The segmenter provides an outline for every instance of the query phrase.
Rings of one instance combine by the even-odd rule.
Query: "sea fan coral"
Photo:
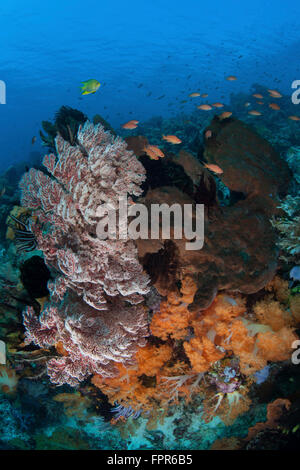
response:
[[[105,203],[117,204],[120,196],[137,195],[141,193],[140,185],[144,179],[144,169],[132,152],[126,150],[126,143],[119,138],[113,138],[101,125],[95,126],[87,122],[79,131],[78,138],[80,145],[72,146],[59,136],[56,140],[57,158],[53,153],[44,157],[43,163],[53,178],[38,170],[32,169],[24,175],[20,183],[22,205],[34,209],[34,215],[38,217],[38,222],[31,227],[37,239],[39,248],[43,250],[46,262],[62,274],[62,278],[58,277],[51,290],[60,298],[68,287],[74,290],[90,305],[98,310],[106,307],[106,297],[120,295],[131,303],[137,303],[143,300],[142,295],[148,292],[148,279],[137,259],[136,248],[131,240],[100,240],[96,235],[96,228],[100,218],[101,209]]]
[[[50,303],[43,311],[40,318],[35,317],[33,310],[29,308],[24,312],[27,342],[32,341],[43,348],[58,344],[57,351],[65,353],[60,357],[51,359],[48,363],[48,372],[53,383],[75,385],[90,374],[113,375],[117,372],[114,362],[129,364],[138,346],[144,346],[147,333],[147,313],[145,308],[138,305],[148,291],[148,279],[138,261],[135,245],[131,240],[100,240],[97,236],[96,226],[100,218],[99,211],[105,203],[117,204],[120,195],[127,198],[128,194],[137,195],[141,193],[140,185],[144,178],[144,169],[120,138],[114,138],[100,125],[86,124],[78,131],[78,145],[72,146],[58,135],[56,142],[57,157],[53,154],[44,157],[43,162],[51,177],[41,171],[32,169],[24,175],[20,183],[23,205],[32,209],[37,220],[31,225],[39,246],[44,253],[46,263],[58,274],[48,286],[51,294]]]
[[[108,311],[98,311],[89,306],[73,294],[68,296],[66,300],[58,306],[52,305],[46,307],[38,319],[32,308],[28,307],[23,316],[26,329],[26,338],[28,343],[33,342],[41,347],[58,346],[57,350],[64,355],[49,360],[47,366],[49,375],[52,382],[59,384],[67,383],[73,387],[93,373],[109,378],[118,372],[114,365],[116,361],[127,365],[132,363],[131,359],[138,346],[144,346],[148,330],[147,325],[145,308],[136,306],[127,307],[120,301],[115,300]]]

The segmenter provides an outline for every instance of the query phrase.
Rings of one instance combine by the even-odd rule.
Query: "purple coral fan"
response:
[[[54,281],[48,285],[51,294],[50,305],[46,307],[38,319],[29,307],[24,313],[27,341],[46,347],[60,343],[65,353],[62,357],[49,360],[48,372],[53,383],[75,385],[93,372],[109,377],[116,373],[114,362],[129,363],[138,346],[143,346],[148,333],[146,308],[140,305],[148,291],[148,278],[138,261],[136,248],[132,240],[100,240],[96,235],[98,209],[107,202],[116,203],[120,196],[141,195],[140,185],[145,177],[145,170],[132,152],[127,150],[126,143],[119,138],[115,138],[100,125],[95,126],[87,122],[78,132],[78,145],[72,146],[59,136],[56,140],[57,157],[53,154],[44,157],[43,163],[52,177],[38,170],[32,169],[24,175],[20,183],[22,205],[33,209],[36,220],[31,226],[48,265],[58,273]]]

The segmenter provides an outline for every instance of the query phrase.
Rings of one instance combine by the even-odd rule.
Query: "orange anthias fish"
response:
[[[219,115],[218,116],[219,119],[222,120],[229,118],[232,114],[232,112],[226,111],[224,112]]]
[[[269,106],[271,109],[276,110],[280,110],[280,107],[275,103],[270,103]]]
[[[198,109],[206,111],[212,110],[212,106],[211,106],[207,104],[204,104],[197,106]]]
[[[164,135],[163,134],[162,139],[170,143],[175,144],[179,144],[183,142],[176,136],[174,135]]]
[[[292,115],[288,117],[290,120],[296,121],[300,121],[300,117],[299,117],[295,115]]]
[[[195,97],[199,97],[200,95],[200,93],[196,92],[189,94],[189,97],[194,98]]]
[[[254,97],[258,99],[263,99],[263,95],[259,94],[260,93],[256,93],[252,95]]]
[[[280,98],[283,96],[276,90],[268,89],[269,94],[273,97],[276,98]]]
[[[143,150],[144,150],[146,154],[151,158],[149,159],[158,160],[159,158],[163,158],[165,156],[163,152],[159,149],[159,147],[152,145],[146,145]]]
[[[212,137],[212,132],[209,128],[208,130],[206,130],[205,134],[204,134],[206,139],[208,139]]]
[[[212,171],[217,174],[222,174],[223,172],[223,171],[218,165],[214,164],[208,164],[204,163],[204,166],[208,169]]]
[[[224,104],[217,102],[218,103],[214,103],[211,105],[217,108],[221,108],[224,107]]]
[[[248,114],[256,116],[258,116],[262,115],[262,113],[256,110],[252,110],[248,112]]]
[[[231,75],[227,77],[226,76],[226,80],[230,81],[234,81],[238,79],[237,78],[236,76]]]
[[[139,122],[140,121],[135,120],[131,120],[121,126],[122,128],[127,129],[131,129],[129,130],[137,128],[137,126]]]
[[[202,98],[205,98],[209,96],[207,95],[209,94],[205,93],[203,95],[202,93]]]

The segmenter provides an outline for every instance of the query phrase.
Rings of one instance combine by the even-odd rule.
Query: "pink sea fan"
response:
[[[145,307],[135,306],[126,306],[123,301],[115,299],[106,311],[98,311],[89,306],[73,293],[57,306],[51,304],[46,307],[38,319],[32,308],[28,307],[23,314],[27,343],[33,342],[41,347],[49,347],[61,343],[67,355],[61,357],[50,359],[47,364],[49,377],[51,381],[60,385],[64,383],[74,386],[92,374],[99,374],[105,377],[113,377],[117,372],[113,363],[120,362],[126,365],[132,364],[132,359],[137,347],[145,346],[145,338],[148,334],[147,316]]]
[[[96,234],[96,227],[99,220],[99,208],[108,201],[116,205],[120,196],[141,195],[140,185],[145,178],[145,170],[132,152],[127,150],[126,143],[119,138],[115,138],[100,125],[86,124],[78,131],[77,144],[72,146],[58,135],[56,139],[57,156],[53,154],[44,157],[43,163],[51,176],[33,168],[22,177],[20,184],[22,205],[33,209],[34,219],[32,226],[39,248],[43,251],[46,263],[51,267],[55,279],[49,283],[50,302],[38,319],[30,308],[24,312],[27,342],[32,341],[41,347],[49,347],[61,342],[66,352],[65,356],[51,359],[48,363],[48,372],[52,381],[59,384],[66,383],[74,385],[94,373],[109,377],[115,373],[114,362],[129,363],[137,348],[144,345],[148,332],[145,307],[140,305],[149,289],[148,284],[149,280],[138,260],[136,248],[132,240],[100,240]]]
[[[37,239],[39,247],[43,252],[47,263],[63,274],[65,285],[83,296],[84,300],[96,309],[106,308],[106,297],[121,295],[134,304],[143,300],[143,295],[148,292],[148,279],[138,261],[136,248],[132,240],[100,240],[96,235],[96,226],[99,221],[98,210],[107,200],[116,203],[120,196],[137,195],[141,194],[140,185],[145,178],[145,170],[132,152],[127,150],[126,143],[119,138],[113,138],[101,125],[95,126],[88,122],[78,132],[79,145],[72,146],[58,135],[56,142],[58,157],[52,155],[44,157],[44,165],[53,176],[51,177],[38,170],[32,169],[24,175],[20,183],[22,205],[34,209],[39,221],[32,227]]]

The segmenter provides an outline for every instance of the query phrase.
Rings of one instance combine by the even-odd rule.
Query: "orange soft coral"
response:
[[[207,371],[211,365],[225,356],[226,350],[224,346],[229,340],[232,334],[231,327],[234,319],[245,311],[245,306],[242,298],[234,298],[223,295],[219,295],[208,309],[194,314],[191,321],[195,336],[188,341],[184,343],[184,350],[191,363],[193,371],[198,373]]]
[[[225,353],[217,349],[214,343],[207,337],[204,336],[200,338],[193,338],[188,342],[184,342],[184,349],[186,354],[190,361],[192,368],[193,372],[199,373],[206,372],[210,367],[213,363],[219,360],[224,357]]]
[[[160,310],[153,315],[150,328],[153,335],[165,340],[169,337],[176,340],[184,339],[187,335],[187,328],[189,324],[191,316],[187,306],[193,302],[194,295],[197,289],[196,285],[192,278],[187,277],[182,280],[182,284],[180,292],[170,292],[167,298],[167,301],[163,301],[160,306]]]
[[[194,331],[195,337],[184,343],[185,352],[190,361],[193,371],[198,372],[207,371],[213,363],[219,360],[228,353],[232,353],[240,359],[240,371],[246,375],[250,375],[266,366],[268,361],[282,361],[287,359],[291,353],[291,343],[298,338],[289,326],[291,322],[291,315],[283,308],[279,302],[269,298],[257,303],[254,308],[259,323],[249,321],[242,316],[245,311],[244,301],[240,297],[233,298],[223,295],[219,295],[207,310],[194,314],[191,323]]]
[[[282,303],[286,303],[288,300],[289,294],[288,281],[287,281],[283,279],[278,276],[275,276],[267,285],[264,290],[266,290],[273,293],[275,299]]]
[[[247,327],[247,323],[239,319],[236,319],[231,326],[231,333],[230,340],[225,340],[222,344],[225,349],[230,350],[239,358],[240,371],[245,375],[249,375],[263,368],[266,364],[266,360],[260,357],[256,354],[255,343],[255,338],[251,336],[249,331]]]
[[[136,365],[130,368],[126,368],[121,364],[117,364],[119,371],[119,376],[111,378],[104,378],[99,375],[94,375],[92,381],[94,385],[101,389],[101,391],[107,395],[111,404],[117,402],[126,406],[131,406],[136,409],[143,408],[144,411],[153,408],[153,402],[157,397],[158,391],[156,387],[156,383],[157,377],[161,372],[164,366],[172,356],[172,348],[168,345],[162,345],[158,347],[148,344],[136,353]]]
[[[291,351],[291,345],[297,337],[290,326],[292,316],[287,309],[287,305],[282,305],[278,299],[284,299],[285,285],[277,281],[276,293],[282,286],[281,294],[274,298],[275,286],[273,282],[273,293],[255,305],[254,310],[258,321],[254,322],[252,316],[247,315],[244,298],[240,296],[229,296],[225,294],[219,294],[207,310],[190,312],[188,307],[193,301],[196,290],[195,282],[187,276],[182,282],[180,291],[169,292],[167,299],[161,303],[160,310],[153,315],[150,328],[153,335],[167,342],[158,346],[149,343],[144,347],[139,349],[135,356],[135,364],[128,368],[118,363],[119,376],[111,378],[104,378],[98,375],[94,376],[92,382],[107,395],[111,404],[118,403],[136,410],[152,411],[166,407],[171,403],[177,403],[180,397],[189,400],[194,393],[206,395],[206,386],[202,376],[207,372],[211,373],[213,365],[218,365],[223,358],[235,357],[239,359],[239,371],[242,375],[239,387],[231,392],[221,392],[216,394],[215,388],[208,386],[207,407],[207,416],[219,415],[226,423],[232,423],[238,414],[245,412],[249,408],[250,402],[247,395],[251,379],[250,375],[266,366],[268,361],[282,361],[288,358]]]
[[[155,313],[152,319],[150,329],[152,334],[164,340],[167,340],[169,336],[173,339],[183,339],[187,334],[187,329],[189,322],[189,318],[190,314],[185,305],[174,301],[170,295],[168,297],[168,301],[162,301],[160,307],[160,311]]]
[[[138,372],[144,374],[148,376],[153,376],[158,374],[163,365],[171,359],[172,355],[172,348],[167,344],[157,347],[148,344],[146,347],[142,348],[136,353],[136,357],[138,364]]]
[[[297,335],[288,327],[284,327],[279,331],[275,332],[271,332],[259,333],[257,337],[257,345],[259,353],[268,361],[282,361],[286,360],[290,358],[293,350],[292,345],[293,342],[298,339]]]
[[[285,310],[281,304],[277,301],[268,298],[263,300],[256,303],[253,309],[259,322],[263,324],[269,325],[273,331],[278,331],[286,325],[291,324],[291,317],[289,313]]]

